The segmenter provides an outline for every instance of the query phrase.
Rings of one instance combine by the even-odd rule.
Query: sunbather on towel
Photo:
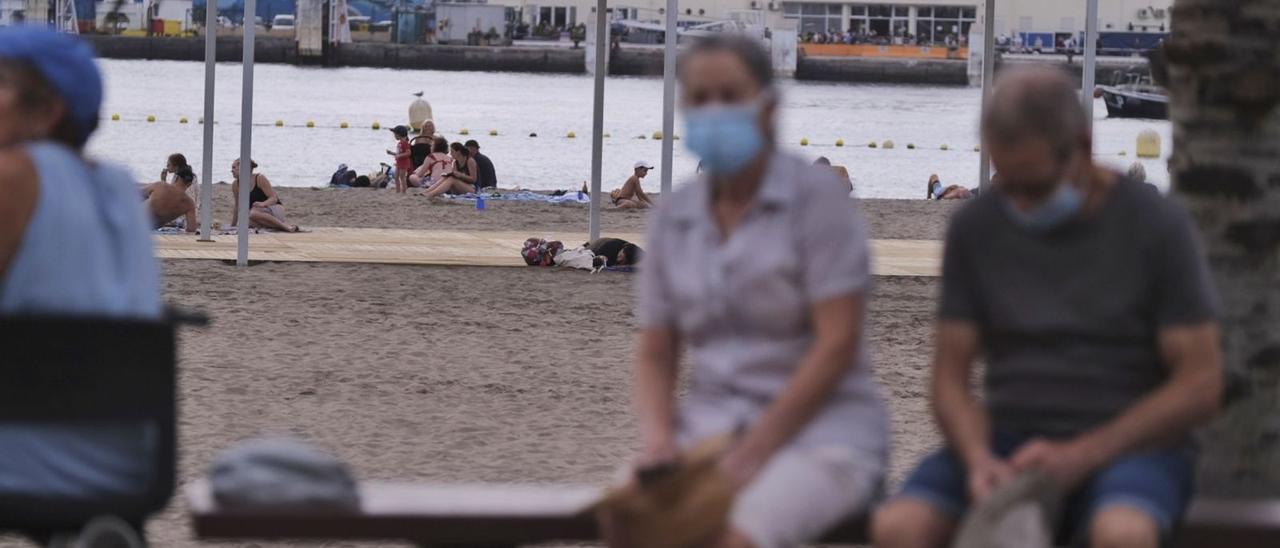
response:
[[[932,174],[929,179],[927,185],[927,199],[937,200],[964,199],[970,199],[974,197],[974,193],[970,189],[957,185],[943,186],[937,174]]]
[[[605,258],[607,267],[621,266],[633,266],[639,263],[643,257],[643,250],[638,246],[628,241],[617,238],[600,238],[587,243],[585,247],[591,250],[596,256]]]
[[[448,169],[437,179],[430,186],[421,196],[432,198],[445,194],[466,194],[477,191],[475,184],[478,170],[476,160],[470,157],[470,152],[460,143],[455,142],[450,145],[450,154],[454,161],[452,167]]]
[[[444,174],[453,170],[455,162],[454,158],[450,155],[450,149],[448,141],[442,137],[435,137],[430,154],[426,156],[423,162],[409,177],[409,186],[417,188],[429,188],[433,183],[442,179]]]
[[[181,167],[174,173],[175,181],[171,183],[160,181],[146,186],[143,191],[145,198],[144,207],[151,216],[154,228],[164,227],[178,219],[183,219],[183,227],[188,232],[195,232],[198,228],[196,217],[196,202],[189,196],[188,191],[194,183],[195,177],[190,167]]]
[[[645,209],[654,205],[641,186],[641,181],[654,168],[649,162],[640,161],[635,164],[633,173],[621,188],[613,190],[610,194],[610,198],[614,206],[620,209]]]
[[[249,192],[250,205],[249,212],[249,227],[254,228],[265,228],[287,232],[301,232],[300,226],[286,223],[285,211],[282,201],[277,194],[266,176],[252,171],[258,167],[257,163],[251,160],[251,182],[252,186]],[[234,203],[233,205],[231,226],[238,226],[240,191],[239,193],[240,160],[236,159],[233,163],[231,168],[233,177],[232,190]]]

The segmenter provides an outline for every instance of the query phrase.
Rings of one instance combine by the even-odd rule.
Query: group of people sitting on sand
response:
[[[410,187],[424,189],[420,195],[430,198],[435,198],[445,194],[458,195],[475,193],[497,186],[496,170],[492,161],[480,151],[480,144],[475,140],[449,143],[444,137],[437,135],[434,121],[426,120],[417,135],[410,139],[410,127],[398,126],[390,129],[396,138],[396,148],[386,152],[395,158],[394,182],[396,193],[407,193]]]
[[[144,208],[149,215],[153,228],[174,227],[193,233],[199,229],[197,218],[197,203],[189,192],[195,184],[196,177],[185,156],[178,152],[169,156],[159,180],[143,187]],[[251,160],[252,186],[249,190],[249,227],[269,229],[286,232],[300,232],[300,226],[287,223],[283,202],[265,175],[254,171],[259,165]],[[237,226],[240,200],[240,162],[237,158],[231,165],[233,204],[231,226]]]

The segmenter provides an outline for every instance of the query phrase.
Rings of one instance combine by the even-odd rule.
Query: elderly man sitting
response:
[[[1092,164],[1090,130],[1072,83],[1055,70],[1011,70],[998,85],[982,125],[982,138],[1000,175],[992,192],[983,193],[955,215],[946,240],[931,397],[947,447],[925,459],[906,481],[899,495],[875,514],[872,534],[878,548],[944,547],[965,512],[1022,473],[1041,473],[1066,494],[1058,539],[1098,547],[1155,548],[1170,534],[1192,496],[1194,452],[1188,433],[1218,409],[1222,385],[1214,290],[1188,213],[1149,187]],[[986,358],[984,403],[969,393],[971,373],[978,356]]]

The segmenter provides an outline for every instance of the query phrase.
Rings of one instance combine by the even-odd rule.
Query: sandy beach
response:
[[[180,485],[200,477],[216,453],[242,439],[266,435],[290,435],[314,442],[348,462],[362,479],[528,482],[605,482],[634,449],[637,440],[629,402],[632,322],[631,274],[591,274],[542,268],[457,268],[346,264],[266,263],[240,270],[216,261],[165,261],[165,297],[174,304],[208,313],[214,321],[207,329],[187,329],[181,336]],[[892,410],[894,443],[892,484],[938,439],[925,401],[930,325],[937,282],[930,278],[878,277],[870,314],[874,366]],[[437,204],[384,191],[281,189],[292,222],[317,226],[530,230],[586,230],[586,207],[493,203],[482,213],[469,206]],[[920,201],[871,201],[863,204],[876,238],[940,238],[954,204]],[[155,546],[195,546],[181,494],[166,512],[149,523],[149,534]],[[644,213],[605,211],[604,232],[643,230]],[[219,187],[216,219],[228,220],[229,188]]]
[[[564,205],[489,200],[485,211],[475,211],[473,202],[442,200],[432,203],[414,193],[404,197],[388,190],[353,189],[318,189],[279,187],[277,190],[286,209],[289,222],[304,226],[326,226],[386,228],[481,230],[529,230],[531,237],[541,231],[587,231],[587,205],[568,204]],[[947,221],[959,202],[921,200],[870,200],[862,203],[862,208],[875,238],[890,239],[942,239]],[[645,212],[636,210],[604,209],[602,213],[602,232],[640,232],[644,230]],[[226,224],[230,223],[233,200],[230,184],[214,184],[214,220]]]

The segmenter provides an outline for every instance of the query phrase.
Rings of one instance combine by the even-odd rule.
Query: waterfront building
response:
[[[982,2],[973,0],[694,0],[681,0],[678,14],[682,23],[706,22],[730,18],[733,12],[745,10],[762,10],[770,27],[794,27],[799,33],[874,32],[881,37],[907,34],[941,44],[945,35],[966,36],[983,9]],[[1085,2],[1054,0],[996,0],[995,33],[1011,37],[1030,32],[1058,39],[1062,35],[1078,35],[1084,31]],[[1170,0],[1109,0],[1099,3],[1099,31],[1104,32],[1132,32],[1163,33],[1168,31]],[[595,0],[489,0],[515,9],[522,21],[535,26],[544,23],[553,28],[567,28],[580,23],[591,24],[596,5]],[[610,4],[612,18],[654,22],[663,21],[666,2],[662,0],[619,0]]]

